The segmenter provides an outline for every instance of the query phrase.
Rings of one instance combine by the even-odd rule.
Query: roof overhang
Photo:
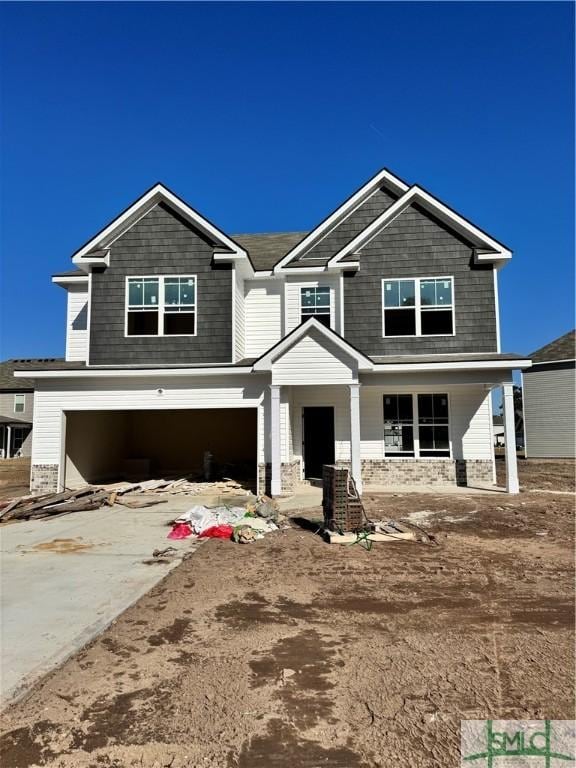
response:
[[[62,287],[66,287],[70,285],[81,284],[87,284],[89,280],[89,274],[84,274],[82,275],[66,276],[62,276],[54,275],[51,279],[52,283],[56,284]]]
[[[371,371],[374,367],[373,361],[350,344],[338,334],[311,317],[305,322],[298,326],[261,356],[253,365],[253,371],[270,371],[277,360],[302,338],[312,332],[336,346],[357,363],[358,371]]]
[[[512,257],[512,252],[505,246],[481,230],[420,187],[414,184],[408,191],[330,259],[327,265],[329,269],[345,264],[347,269],[356,269],[359,262],[343,261],[348,257],[353,257],[359,254],[366,245],[411,205],[417,204],[462,236],[475,243],[474,252],[474,259],[476,263],[492,263],[500,266]]]
[[[77,251],[73,254],[72,261],[79,266],[86,265],[108,266],[109,262],[109,253],[112,243],[158,204],[163,202],[179,213],[182,217],[199,230],[215,244],[217,254],[229,260],[241,260],[249,263],[248,253],[238,244],[161,183],[157,183]]]
[[[216,367],[194,368],[187,367],[177,368],[125,368],[111,369],[93,368],[46,370],[26,370],[14,371],[14,377],[19,378],[48,379],[130,378],[173,377],[209,376],[247,374],[252,372],[252,366],[235,366],[225,367]]]
[[[332,230],[336,225],[382,186],[386,186],[397,194],[402,195],[409,189],[408,185],[398,177],[393,174],[387,169],[383,169],[373,177],[316,227],[299,243],[286,254],[274,267],[274,273],[284,272],[287,264],[300,256],[310,248],[322,237]],[[325,267],[318,267],[314,271],[325,271]]]
[[[452,371],[473,370],[483,370],[483,369],[508,371],[518,369],[526,369],[532,367],[532,361],[528,359],[522,359],[496,360],[439,362],[387,363],[379,364],[374,364],[373,371],[381,373],[386,372],[394,373],[399,372]]]

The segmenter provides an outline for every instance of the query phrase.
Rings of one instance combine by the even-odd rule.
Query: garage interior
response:
[[[167,410],[157,411],[75,411],[66,413],[66,451],[65,488],[75,488],[85,484],[110,483],[125,480],[136,482],[148,479],[179,477],[204,480],[205,452],[212,454],[210,479],[214,480],[224,477],[232,478],[248,488],[256,489],[257,461],[257,410],[253,408],[238,409]]]

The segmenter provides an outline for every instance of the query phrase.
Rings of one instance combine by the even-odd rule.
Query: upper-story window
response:
[[[454,335],[453,277],[424,278],[383,280],[383,333],[384,337],[413,336]]]
[[[196,335],[196,276],[156,276],[154,277],[127,277],[126,324],[126,336],[135,336]]]
[[[301,322],[305,322],[308,318],[313,317],[328,328],[331,324],[331,292],[329,287],[306,287],[301,289]]]
[[[25,410],[25,402],[26,398],[25,394],[14,394],[14,413],[23,413]]]

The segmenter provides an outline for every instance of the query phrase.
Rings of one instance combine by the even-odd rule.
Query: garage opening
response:
[[[256,490],[257,462],[257,410],[253,408],[238,409],[169,410],[161,411],[75,411],[66,413],[66,453],[65,486],[71,489],[85,484],[109,483],[124,480],[135,482],[148,479],[182,477],[200,480],[205,479],[206,453],[209,452],[210,480],[230,477],[249,489]]]

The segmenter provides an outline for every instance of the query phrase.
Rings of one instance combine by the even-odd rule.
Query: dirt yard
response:
[[[54,768],[163,768],[371,768],[378,765],[399,768],[449,768],[459,765],[460,719],[507,718],[573,718],[574,661],[573,656],[573,496],[527,492],[515,497],[503,495],[386,495],[367,499],[371,517],[412,517],[425,522],[437,538],[437,547],[414,543],[380,544],[367,551],[360,546],[328,546],[316,534],[310,516],[247,546],[211,540],[122,616],[106,633],[46,679],[24,700],[4,714],[0,764],[5,768],[39,765]],[[565,483],[574,468],[565,462]]]
[[[15,458],[0,460],[0,500],[9,499],[25,495],[29,493],[30,472],[30,458]]]

